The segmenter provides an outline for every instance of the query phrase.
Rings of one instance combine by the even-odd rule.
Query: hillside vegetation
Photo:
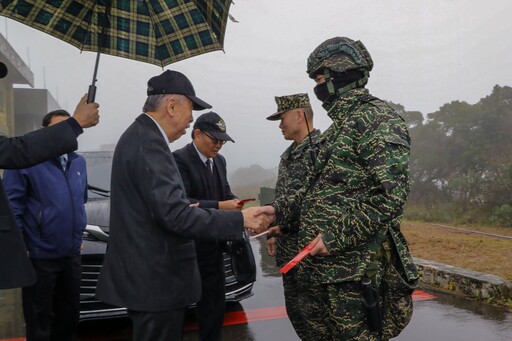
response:
[[[512,88],[495,85],[491,94],[472,105],[465,102],[456,101],[443,105],[438,111],[428,114],[426,121],[420,112],[407,112],[401,105],[394,105],[407,122],[412,141],[410,164],[412,186],[405,214],[410,220],[440,221],[458,224],[480,224],[512,227]]]

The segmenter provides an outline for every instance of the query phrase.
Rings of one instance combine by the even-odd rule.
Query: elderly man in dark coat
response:
[[[245,226],[257,230],[267,227],[273,217],[261,219],[254,216],[255,209],[226,211],[199,208],[190,205],[178,168],[170,149],[170,143],[181,137],[192,121],[192,111],[211,107],[196,96],[192,84],[184,74],[168,70],[148,81],[148,97],[143,108],[143,112],[122,135],[114,152],[111,189],[110,239],[105,261],[101,271],[96,295],[102,301],[127,308],[133,323],[133,339],[138,341],[145,340],[180,340],[186,308],[200,299],[201,289],[194,238],[225,240],[241,239]]]

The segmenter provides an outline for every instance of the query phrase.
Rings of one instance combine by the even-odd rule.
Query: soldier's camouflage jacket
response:
[[[316,128],[297,145],[295,142],[288,147],[281,156],[278,171],[278,176],[276,184],[276,197],[287,196],[293,195],[303,186],[307,173],[311,169],[313,162],[310,152],[311,142],[315,146],[320,135],[320,131]],[[297,238],[297,234],[299,226],[298,221],[294,221],[287,225],[281,225],[281,231],[285,234],[281,237],[277,238],[277,243],[276,264],[280,267],[292,259],[303,248],[298,246]]]
[[[360,280],[369,264],[379,255],[381,242],[378,235],[385,235],[388,229],[393,230],[394,239],[406,243],[399,231],[399,223],[408,194],[410,183],[408,167],[410,140],[406,126],[402,118],[382,101],[371,96],[366,89],[359,88],[350,91],[326,107],[333,123],[319,138],[319,151],[315,164],[302,189],[294,196],[280,197],[272,204],[276,210],[276,223],[281,224],[296,220],[301,221],[298,236],[299,247],[304,247],[321,232],[330,256],[308,256],[298,264],[298,276],[304,281],[331,283],[345,281]],[[405,267],[415,272],[414,264],[408,264],[410,258],[406,245],[397,245]],[[406,277],[418,275],[409,272]]]

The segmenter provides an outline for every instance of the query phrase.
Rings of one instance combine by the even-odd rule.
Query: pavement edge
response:
[[[505,280],[500,277],[475,271],[435,262],[417,258],[414,258],[415,262],[419,269],[421,274],[420,281],[420,286],[424,288],[449,292],[480,300],[484,300],[489,303],[508,307],[512,309],[512,283]]]

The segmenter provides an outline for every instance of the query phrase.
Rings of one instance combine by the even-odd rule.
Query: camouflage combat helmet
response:
[[[338,96],[342,96],[349,91],[355,88],[364,86],[367,82],[369,77],[369,72],[373,67],[373,62],[371,57],[365,46],[359,41],[354,41],[345,37],[335,37],[325,41],[316,48],[310,55],[307,62],[307,72],[310,78],[314,79],[318,75],[323,75],[328,93],[328,97],[321,99],[327,107],[331,101]],[[334,78],[341,80],[345,78],[350,83],[341,85],[339,83],[335,86]],[[361,78],[353,78],[358,72],[361,74]],[[321,85],[317,85],[315,89],[321,87]],[[314,91],[318,98],[317,90]]]
[[[335,37],[325,41],[316,48],[310,55],[307,62],[307,72],[310,78],[314,79],[317,74],[324,73],[324,70],[330,70],[336,72],[345,72],[351,70],[360,70],[366,73],[370,71],[373,67],[373,62],[371,56],[362,42],[353,40],[345,37]]]

